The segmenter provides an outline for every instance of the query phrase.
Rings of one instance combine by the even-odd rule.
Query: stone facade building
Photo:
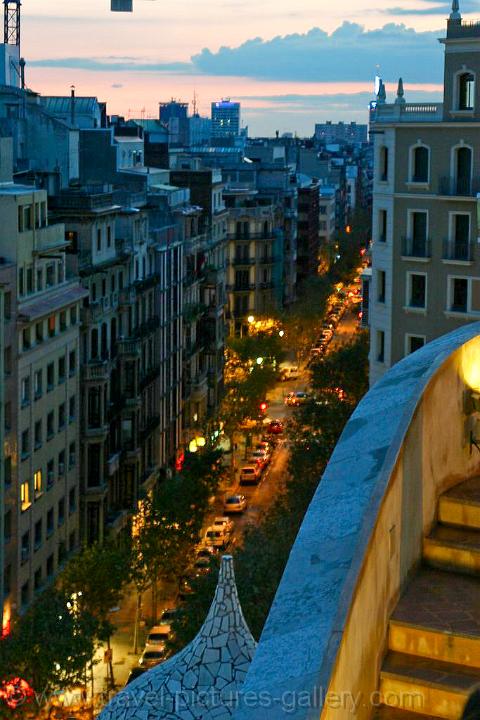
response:
[[[463,23],[459,11],[454,7],[448,21],[446,38],[441,39],[445,49],[444,103],[407,104],[404,97],[403,82],[399,83],[397,98],[393,104],[386,104],[384,86],[380,90],[377,105],[371,117],[375,141],[375,162],[373,216],[373,269],[370,302],[371,332],[370,379],[374,383],[391,365],[436,337],[480,317],[480,258],[478,254],[478,208],[480,145],[478,137],[480,126],[480,23]]]

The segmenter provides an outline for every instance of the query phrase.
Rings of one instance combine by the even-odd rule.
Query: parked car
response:
[[[138,666],[140,667],[136,667],[132,668],[128,676],[125,687],[126,686],[128,685],[143,674],[146,670],[146,668],[142,667]]]
[[[177,616],[179,612],[178,608],[172,607],[174,608],[166,608],[161,614],[159,622],[162,625],[170,625]]]
[[[255,449],[249,454],[248,462],[255,462],[260,465],[262,469],[268,465],[270,461],[270,453],[264,450],[260,449]]]
[[[260,480],[261,476],[261,470],[260,466],[256,463],[251,463],[251,464],[243,466],[240,471],[240,485],[254,484],[258,484]]]
[[[195,577],[197,577],[208,574],[211,569],[211,558],[203,556],[196,558],[193,567],[193,573]]]
[[[213,526],[207,528],[205,533],[204,540],[205,544],[212,547],[222,549],[226,547],[230,541],[230,537],[231,533],[224,529]]]
[[[293,391],[287,395],[285,399],[285,404],[292,407],[296,407],[303,404],[307,401],[309,397],[307,393],[303,391]]]
[[[297,365],[282,367],[280,370],[280,378],[282,381],[297,380],[300,376],[300,371]]]
[[[164,647],[166,642],[171,634],[171,626],[168,624],[155,625],[157,626],[152,627],[147,637],[146,644],[150,646],[160,646]]]
[[[227,532],[232,532],[234,528],[234,523],[230,518],[222,516],[214,517],[213,527],[222,529]]]
[[[225,497],[223,509],[225,513],[243,513],[247,506],[247,500],[245,496],[241,494],[236,494]]]
[[[277,420],[272,420],[269,424],[267,428],[269,433],[273,434],[274,435],[282,434],[284,429],[284,425],[281,421]]]
[[[166,651],[164,647],[158,646],[154,646],[146,645],[146,646],[139,660],[139,665],[141,668],[148,669],[153,667],[159,664],[166,659]]]
[[[261,440],[256,444],[255,449],[258,450],[263,450],[270,454],[272,453],[273,449],[273,443],[270,441],[265,440]]]

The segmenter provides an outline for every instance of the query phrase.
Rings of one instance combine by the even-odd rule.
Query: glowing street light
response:
[[[255,317],[253,315],[249,315],[247,319],[247,320],[249,324],[253,324],[255,321]]]
[[[258,366],[262,365],[264,359],[261,357],[257,357],[256,362]]]
[[[284,330],[280,330],[279,333],[279,337],[282,338],[283,338],[285,334]]]

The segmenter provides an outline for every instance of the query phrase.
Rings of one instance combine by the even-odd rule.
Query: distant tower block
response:
[[[133,12],[133,0],[111,0],[111,11],[118,12]]]

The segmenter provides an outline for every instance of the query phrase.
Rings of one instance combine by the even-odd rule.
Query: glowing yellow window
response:
[[[29,482],[27,481],[21,484],[21,507],[22,511],[26,510],[30,507],[31,503],[30,498],[30,491]]]
[[[34,474],[34,489],[35,495],[36,497],[42,493],[43,491],[42,471],[41,470],[37,470]]]

